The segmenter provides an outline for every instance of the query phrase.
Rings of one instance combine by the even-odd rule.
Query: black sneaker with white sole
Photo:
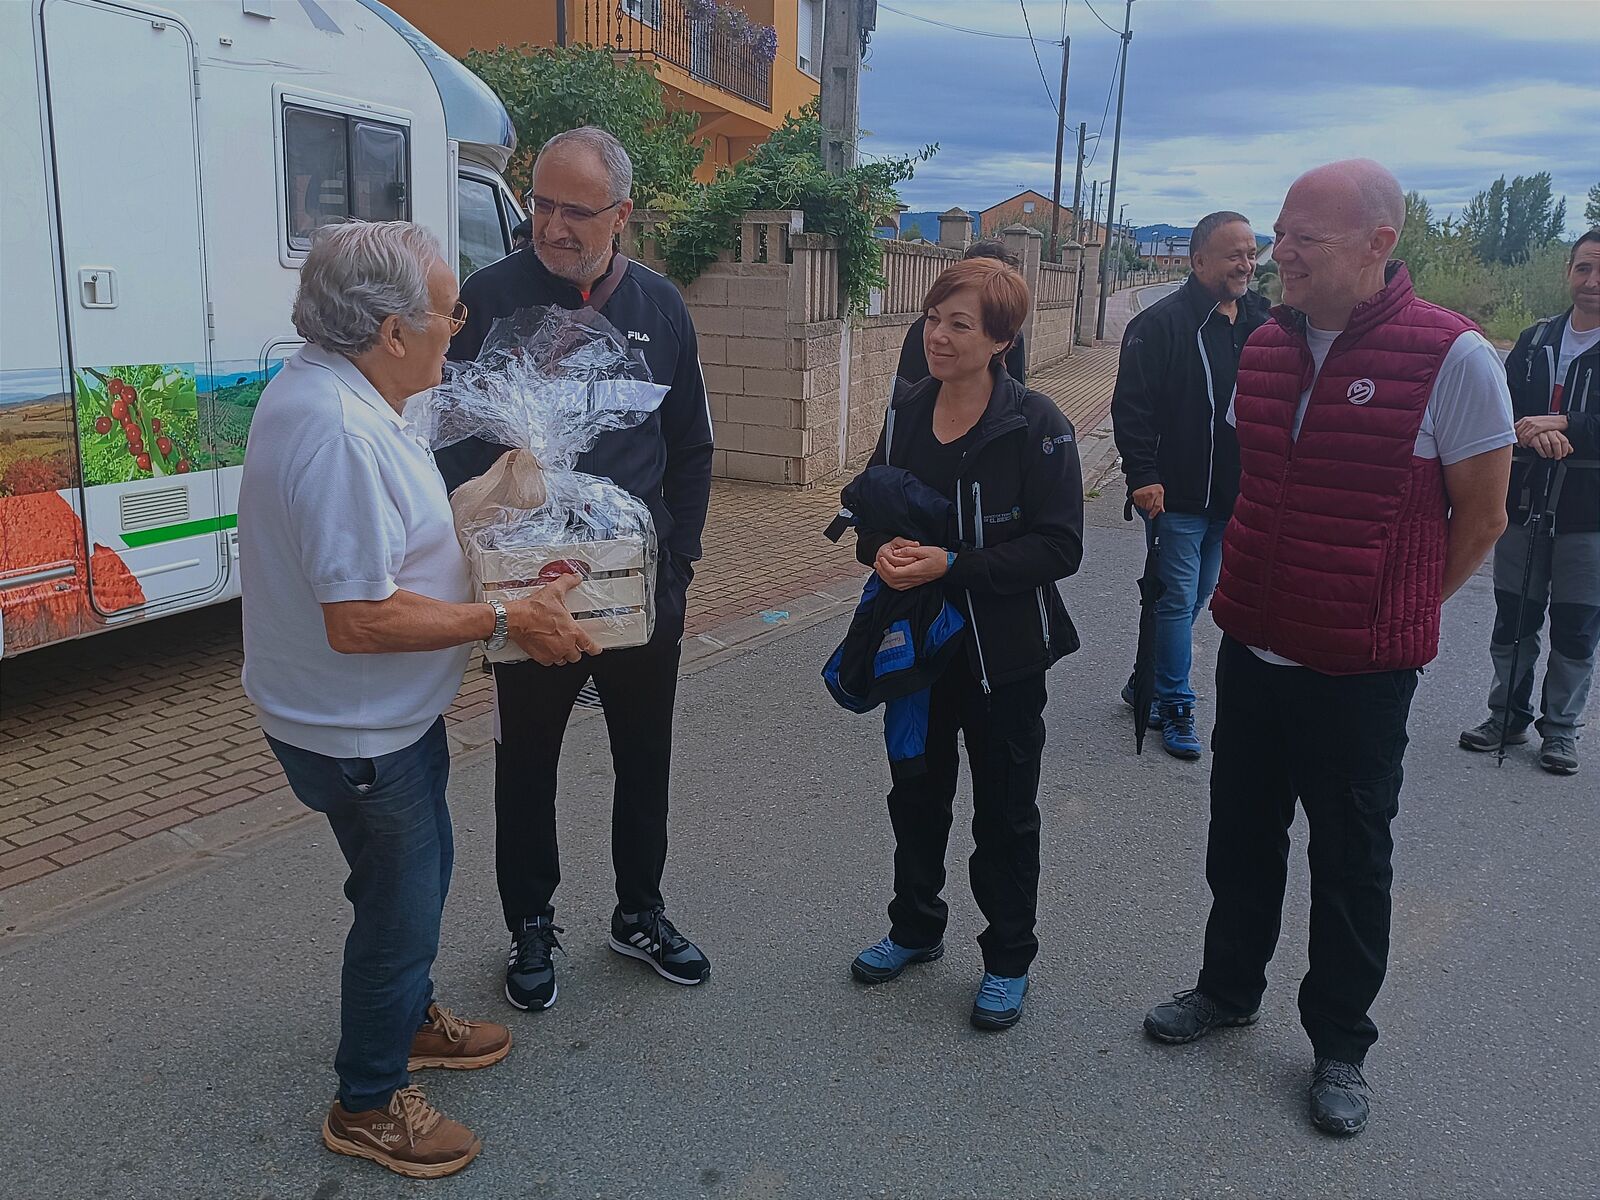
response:
[[[659,906],[641,914],[624,914],[619,907],[613,912],[609,945],[616,952],[645,962],[664,978],[681,985],[692,986],[702,982],[710,975],[710,963],[701,951],[678,931],[665,914],[664,908]]]
[[[547,1009],[555,1003],[558,991],[552,958],[553,951],[561,947],[556,935],[564,931],[548,915],[523,920],[519,931],[513,937],[508,956],[505,980],[505,997],[515,1007],[524,1011],[538,1011]]]

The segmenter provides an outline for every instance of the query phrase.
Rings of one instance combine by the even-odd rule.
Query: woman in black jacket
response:
[[[1079,641],[1054,584],[1077,570],[1082,556],[1082,480],[1073,428],[1050,400],[1012,380],[1001,367],[1026,315],[1031,297],[1017,272],[995,260],[972,259],[950,267],[926,297],[925,349],[932,376],[918,384],[898,386],[872,463],[898,465],[955,501],[955,524],[942,545],[922,545],[889,531],[860,530],[857,555],[892,589],[938,583],[967,618],[967,646],[930,688],[925,775],[895,783],[888,800],[896,841],[890,935],[858,955],[851,969],[861,983],[884,983],[912,964],[940,958],[948,910],[941,896],[958,767],[957,732],[963,735],[973,782],[975,851],[970,862],[972,890],[989,924],[979,940],[986,968],[971,1017],[979,1028],[1006,1029],[1019,1019],[1034,954],[1040,818],[1036,800],[1044,738],[1045,672]]]

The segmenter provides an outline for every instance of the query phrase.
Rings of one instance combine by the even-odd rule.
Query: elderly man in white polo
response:
[[[326,816],[351,870],[344,889],[355,910],[342,972],[342,1032],[335,1062],[340,1088],[322,1129],[326,1146],[419,1179],[449,1175],[468,1164],[482,1145],[466,1127],[439,1114],[410,1082],[409,1071],[425,1067],[475,1068],[501,1061],[510,1050],[504,1026],[462,1020],[435,1003],[431,975],[454,852],[445,795],[449,761],[442,713],[458,692],[471,642],[513,640],[541,664],[574,662],[597,649],[566,612],[562,597],[577,578],[559,580],[524,601],[474,603],[445,488],[428,448],[402,418],[406,399],[439,383],[448,340],[465,320],[454,279],[435,237],[416,224],[348,223],[322,229],[304,263],[292,320],[306,343],[264,390],[252,425],[239,502],[246,691],[297,798]]]

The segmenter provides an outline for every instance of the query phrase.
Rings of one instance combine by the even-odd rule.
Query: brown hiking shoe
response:
[[[506,1026],[490,1022],[475,1022],[462,1019],[436,1003],[428,1007],[428,1022],[414,1035],[407,1070],[414,1071],[427,1068],[472,1069],[489,1066],[504,1059],[510,1051],[511,1037]]]
[[[419,1087],[412,1085],[395,1092],[387,1109],[350,1114],[336,1099],[324,1123],[323,1140],[329,1149],[338,1153],[368,1159],[404,1176],[423,1179],[446,1177],[464,1168],[482,1150],[482,1142],[466,1127],[443,1116],[426,1101]]]

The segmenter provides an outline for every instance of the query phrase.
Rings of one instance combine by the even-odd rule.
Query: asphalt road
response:
[[[855,951],[884,933],[891,847],[879,723],[834,708],[816,675],[843,622],[800,632],[684,681],[668,893],[673,913],[716,963],[706,986],[680,990],[603,948],[610,899],[607,756],[598,720],[572,727],[564,773],[561,996],[553,1011],[522,1017],[498,999],[504,948],[491,872],[490,765],[480,756],[455,772],[458,866],[436,978],[447,1004],[513,1021],[513,1056],[487,1072],[426,1074],[430,1096],[485,1138],[483,1156],[456,1179],[417,1185],[322,1149],[316,1131],[332,1092],[339,953],[347,920],[334,841],[314,820],[40,937],[0,942],[0,1003],[10,1022],[0,1073],[1,1194],[23,1200],[110,1198],[615,1197],[1483,1196],[1594,1197],[1600,1166],[1595,850],[1600,838],[1592,775],[1553,780],[1520,748],[1501,769],[1453,747],[1456,730],[1480,716],[1490,595],[1480,576],[1447,608],[1445,652],[1419,689],[1397,839],[1396,922],[1390,981],[1374,1012],[1384,1035],[1367,1064],[1378,1095],[1370,1131],[1349,1142],[1319,1136],[1304,1115],[1310,1056],[1293,1001],[1305,958],[1306,870],[1298,853],[1262,1023],[1181,1049],[1152,1045],[1138,1031],[1147,1004],[1193,983],[1207,898],[1203,878],[1206,770],[1151,752],[1134,758],[1128,718],[1116,698],[1130,655],[1141,544],[1106,497],[1094,506],[1087,574],[1066,589],[1086,647],[1053,672],[1042,802],[1046,817],[1040,954],[1023,1023],[1005,1035],[979,1035],[965,1021],[981,967],[973,938],[981,926],[964,874],[970,839],[959,819],[952,854],[950,954],[876,991],[854,986],[845,969]],[[1203,663],[1217,638],[1204,621]]]

